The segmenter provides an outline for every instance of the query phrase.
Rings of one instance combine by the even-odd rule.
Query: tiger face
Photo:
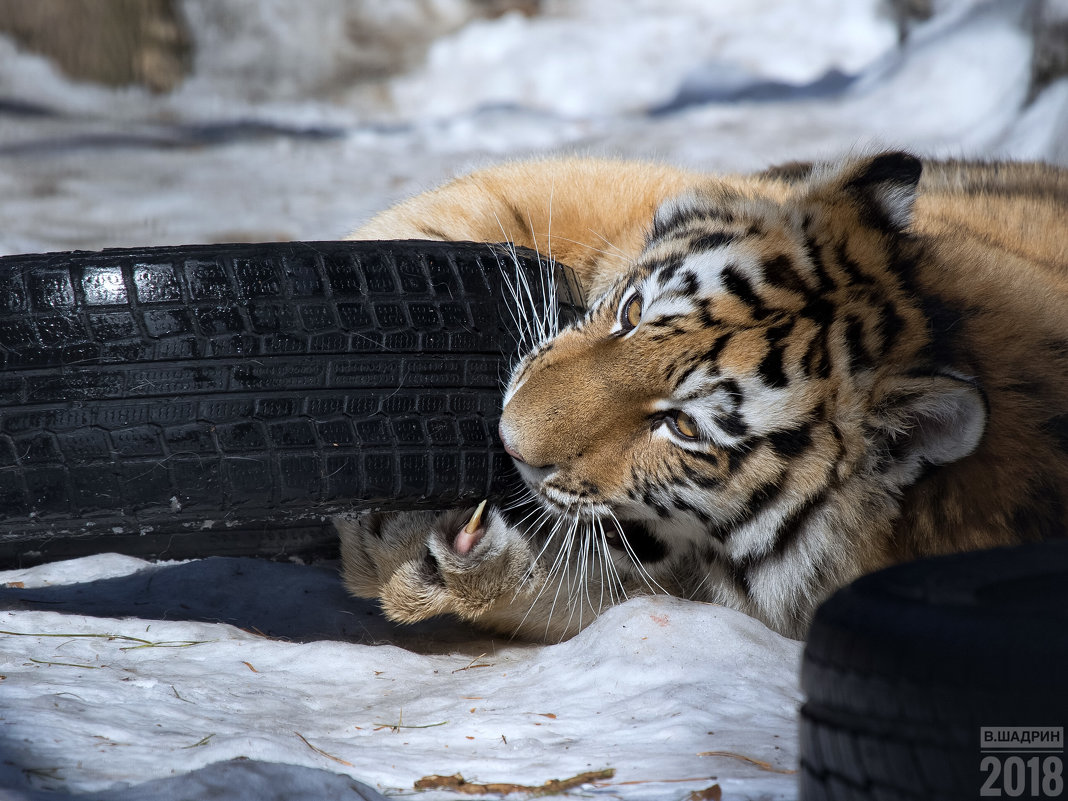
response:
[[[716,181],[659,207],[643,251],[628,272],[591,304],[585,318],[555,335],[520,361],[505,393],[500,435],[528,487],[550,515],[606,522],[623,538],[646,537],[644,553],[655,559],[690,551],[719,565],[753,603],[770,608],[794,575],[832,583],[879,559],[879,538],[864,533],[887,531],[897,513],[899,494],[928,467],[967,457],[982,437],[987,416],[982,393],[964,366],[935,346],[935,325],[911,284],[912,241],[907,231],[921,168],[918,160],[905,154],[891,153],[815,170],[801,181]],[[760,576],[778,562],[774,586],[762,586]],[[851,542],[848,559],[828,556],[846,540]],[[797,571],[781,569],[786,555]],[[820,569],[834,563],[834,577]]]

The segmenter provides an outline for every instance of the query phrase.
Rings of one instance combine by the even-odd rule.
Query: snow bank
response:
[[[260,777],[283,764],[318,769],[298,776],[324,797],[342,773],[388,793],[407,791],[423,776],[461,774],[469,781],[535,785],[592,771],[615,770],[596,786],[615,799],[673,799],[718,782],[730,798],[791,798],[795,792],[797,672],[801,647],[738,612],[664,597],[637,599],[611,610],[574,640],[546,648],[486,640],[459,626],[424,627],[415,634],[391,627],[371,605],[342,597],[337,576],[329,570],[240,559],[212,559],[156,567],[125,558],[97,557],[0,574],[0,604],[11,611],[0,613],[0,705],[3,709],[0,781],[36,800],[59,792],[145,800],[191,792],[215,775],[194,772],[215,763],[245,758],[259,765],[245,769]],[[279,789],[265,796],[262,780],[230,783],[227,798],[254,801],[289,797]],[[440,789],[419,794],[430,801],[455,797]],[[214,613],[227,623],[202,622]],[[93,580],[76,584],[80,571]]]
[[[691,0],[667,4],[650,0],[585,0],[549,3],[545,14],[530,19],[515,12],[494,20],[479,20],[433,43],[424,67],[394,82],[392,96],[402,116],[446,117],[496,104],[531,108],[571,117],[591,117],[647,110],[670,102],[692,72],[713,65],[727,66],[753,79],[772,79],[797,84],[810,83],[832,69],[855,74],[895,46],[896,30],[890,19],[877,14],[879,0],[842,3],[835,0],[789,4],[766,0],[729,0],[713,3]]]
[[[6,117],[0,129],[0,185],[7,223],[0,232],[0,253],[204,242],[339,238],[388,204],[465,170],[500,159],[549,153],[588,153],[662,160],[705,170],[748,170],[795,158],[834,157],[859,146],[903,146],[924,155],[1039,158],[1068,164],[1068,92],[1062,79],[1027,104],[1032,45],[1023,3],[965,1],[939,4],[947,10],[913,29],[904,47],[893,44],[893,28],[874,2],[771,3],[632,0],[625,15],[611,2],[549,3],[550,14],[529,19],[516,14],[471,22],[431,46],[427,64],[383,82],[379,104],[358,104],[351,93],[296,100],[256,84],[244,99],[235,99],[237,66],[218,53],[212,69],[226,74],[218,85],[196,78],[171,98],[155,99],[134,90],[112,91],[65,82],[37,57],[20,53],[0,38],[0,95],[35,99],[72,112],[70,117]],[[256,52],[257,41],[234,35],[233,59]],[[240,119],[282,125],[281,130],[225,127]],[[688,102],[673,113],[646,113],[676,99]],[[221,140],[196,146],[204,129]],[[736,102],[696,102],[715,96],[743,98]]]

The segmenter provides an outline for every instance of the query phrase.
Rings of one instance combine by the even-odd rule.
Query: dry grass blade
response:
[[[484,658],[488,654],[484,653],[476,657],[464,667],[456,669],[452,671],[453,674],[476,668],[491,667],[492,663],[479,663],[479,660]]]
[[[217,735],[215,733],[211,733],[192,745],[186,746],[182,746],[183,750],[190,749],[207,745],[211,739]]]
[[[349,767],[355,767],[353,764],[329,753],[317,747],[309,742],[303,735],[298,732],[294,731],[294,734],[304,742],[309,748],[317,753],[342,765]]]
[[[42,660],[30,657],[29,661],[37,664],[53,666],[64,666],[88,669],[98,669],[105,666],[101,665],[93,665],[74,663]]]
[[[715,776],[709,777],[691,777],[667,779],[641,779],[616,782],[599,782],[597,786],[604,787],[608,787],[612,786],[616,787],[651,784],[690,783],[715,780]]]
[[[723,757],[740,760],[750,764],[762,770],[779,774],[788,775],[792,775],[797,773],[797,769],[780,769],[775,767],[768,762],[741,754],[727,751],[709,751],[697,753],[698,756]]]
[[[532,786],[507,783],[478,783],[466,781],[460,773],[449,776],[434,775],[424,777],[414,782],[414,789],[419,790],[444,789],[468,795],[504,795],[512,793],[519,793],[533,796],[557,794],[573,789],[582,785],[612,778],[614,774],[613,768],[579,774],[571,778],[559,780],[553,779],[541,785]]]
[[[414,725],[399,723],[396,724],[375,722],[371,725],[377,726],[376,731],[381,729],[388,728],[397,731],[401,729],[424,729],[442,726],[448,724],[448,720],[429,724]]]
[[[184,648],[209,643],[214,641],[198,641],[180,640],[178,641],[147,641],[137,645],[129,646],[125,646],[119,649],[125,651],[135,650],[145,648]],[[137,638],[128,638],[135,640]]]
[[[136,643],[136,645],[126,646],[120,649],[125,651],[143,648],[166,647],[187,647],[207,643],[212,641],[192,641],[188,640],[170,641],[153,641],[133,636],[107,633],[60,633],[38,632],[18,632],[6,630],[0,630],[0,635],[71,639],[82,638],[103,639],[107,641],[119,641]]]

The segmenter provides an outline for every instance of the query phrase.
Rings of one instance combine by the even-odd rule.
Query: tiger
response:
[[[448,613],[492,632],[548,643],[572,637],[607,608],[633,596],[662,593],[737,609],[787,637],[803,639],[815,609],[830,593],[864,574],[921,557],[1065,536],[1068,525],[1068,170],[1045,164],[923,159],[904,151],[856,153],[828,162],[795,162],[748,174],[712,175],[651,163],[577,157],[514,162],[477,171],[387,209],[358,229],[351,238],[507,242],[545,252],[574,270],[588,307],[583,318],[549,332],[522,354],[503,391],[499,436],[526,486],[523,499],[443,512],[368,513],[338,519],[344,584],[357,597],[378,598],[388,618],[406,623]]]

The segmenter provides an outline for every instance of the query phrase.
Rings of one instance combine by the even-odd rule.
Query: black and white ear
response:
[[[988,412],[985,396],[975,381],[949,372],[934,375],[904,379],[890,390],[879,405],[878,424],[887,434],[892,451],[902,457],[912,456],[933,465],[948,464],[970,455],[977,447],[985,430]]]
[[[863,221],[873,228],[893,232],[903,231],[911,223],[914,203],[923,166],[919,159],[905,152],[886,152],[855,162],[844,174],[844,190],[853,197],[858,204]]]

